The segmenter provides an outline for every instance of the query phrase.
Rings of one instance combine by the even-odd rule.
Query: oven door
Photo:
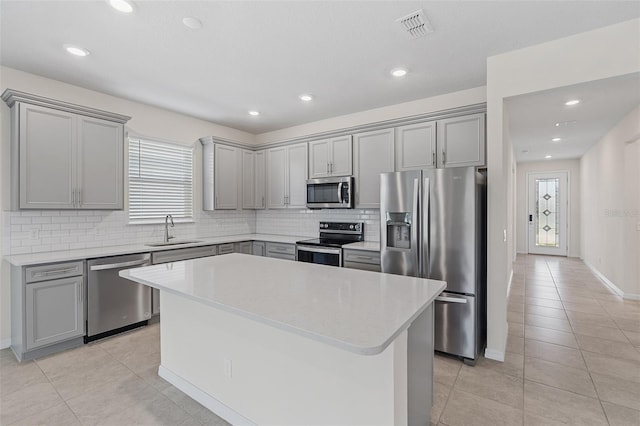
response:
[[[342,266],[342,249],[340,248],[301,245],[300,245],[296,244],[296,260],[303,262],[321,264],[335,266]]]

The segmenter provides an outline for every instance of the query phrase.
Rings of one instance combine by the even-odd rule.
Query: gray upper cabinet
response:
[[[242,209],[264,209],[266,206],[265,192],[266,182],[266,175],[265,168],[266,164],[265,151],[256,151],[242,150],[242,169],[243,173],[242,184]]]
[[[352,173],[352,142],[351,135],[338,137],[329,139],[314,141],[309,143],[309,178],[319,178],[331,176],[350,176]]]
[[[7,89],[1,97],[12,108],[12,148],[11,152],[12,208],[31,209],[122,209],[124,204],[123,194],[124,124],[130,118],[125,116],[45,98],[25,93]]]
[[[242,168],[243,158],[241,149],[234,147],[202,140],[203,160],[203,210],[207,211],[220,210],[231,210],[238,209],[240,204],[238,199],[242,199],[242,187],[240,183],[243,178]]]
[[[394,128],[354,134],[354,167],[356,198],[356,208],[379,208],[380,202],[380,174],[386,172],[394,172]]]
[[[305,208],[306,204],[307,155],[307,143],[293,145],[269,149],[267,152],[267,179],[268,183],[267,200],[267,204],[269,208]]]
[[[431,168],[436,168],[436,122],[432,121],[423,123],[415,124],[399,127],[395,129],[395,151],[396,171],[402,171]]]
[[[78,197],[77,203],[84,209],[123,209],[123,125],[109,121],[88,117],[79,117],[79,138],[82,142],[78,147]]]
[[[476,166],[485,166],[485,113],[476,114],[440,120],[438,121],[437,138],[438,160],[438,167],[442,168]]]
[[[473,166],[480,167],[485,165],[485,118],[484,113],[476,114],[445,119],[403,126],[395,129],[395,137],[396,171],[416,170],[434,168],[464,167]]]

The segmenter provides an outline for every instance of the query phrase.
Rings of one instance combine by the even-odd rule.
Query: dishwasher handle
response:
[[[133,266],[142,266],[150,264],[148,258],[143,260],[138,260],[118,263],[110,264],[98,265],[94,265],[90,267],[90,271],[95,271],[115,269]]]
[[[463,298],[450,297],[444,296],[439,296],[435,298],[436,301],[445,302],[455,303],[466,304],[467,300]]]

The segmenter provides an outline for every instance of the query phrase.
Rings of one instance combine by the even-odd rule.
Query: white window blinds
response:
[[[148,140],[130,138],[129,143],[129,222],[157,222],[162,220],[170,213],[174,219],[193,220],[193,148],[189,147]]]

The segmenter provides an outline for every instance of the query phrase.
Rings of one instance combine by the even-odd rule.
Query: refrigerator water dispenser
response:
[[[402,249],[411,249],[411,238],[412,216],[412,212],[387,212],[386,215],[387,239],[387,247]]]

